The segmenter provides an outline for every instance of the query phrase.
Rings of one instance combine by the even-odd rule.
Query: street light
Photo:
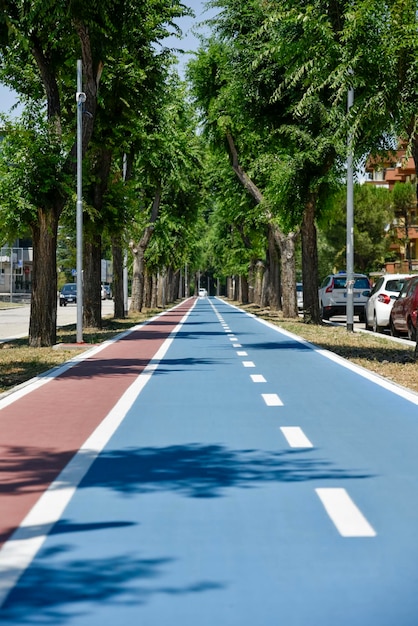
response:
[[[354,294],[353,290],[354,282],[354,236],[353,232],[354,228],[354,205],[353,182],[353,146],[352,148],[353,138],[351,130],[348,135],[347,146],[348,146],[347,163],[347,204],[346,227],[346,261],[347,283],[347,293],[346,314],[347,330],[353,332],[354,328],[353,320],[354,314]],[[354,90],[350,87],[348,93],[347,109],[348,113],[354,102]]]
[[[77,90],[76,94],[77,110],[77,191],[76,214],[76,244],[77,248],[76,257],[77,289],[77,304],[76,343],[83,343],[83,282],[82,278],[83,270],[83,230],[82,197],[82,126],[83,106],[86,100],[86,95],[82,90],[82,63],[80,59],[77,62]]]

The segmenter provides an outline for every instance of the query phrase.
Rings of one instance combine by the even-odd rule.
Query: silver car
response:
[[[324,279],[319,290],[319,297],[322,319],[326,320],[335,315],[346,315],[347,301],[347,273],[330,274]],[[354,274],[353,298],[354,302],[354,314],[359,316],[360,321],[364,321],[365,313],[365,306],[370,295],[370,283],[368,277],[363,274]]]

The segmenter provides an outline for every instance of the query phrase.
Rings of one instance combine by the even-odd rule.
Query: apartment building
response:
[[[386,264],[386,272],[399,272],[418,271],[418,223],[417,200],[404,212],[395,214],[395,218],[390,227],[390,234],[394,235],[394,242],[391,247],[397,260]],[[366,177],[365,184],[371,184],[392,190],[397,182],[402,183],[410,182],[416,185],[417,181],[414,159],[407,156],[405,148],[400,148],[397,152],[384,158],[369,158],[366,165]]]

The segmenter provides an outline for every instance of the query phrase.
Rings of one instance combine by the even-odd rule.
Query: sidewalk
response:
[[[33,506],[116,404],[123,394],[145,369],[159,349],[194,303],[194,299],[190,299],[141,326],[136,327],[112,341],[92,349],[53,372],[53,377],[44,376],[0,400],[0,427],[1,431],[0,466],[2,477],[0,488],[0,546],[9,539]]]

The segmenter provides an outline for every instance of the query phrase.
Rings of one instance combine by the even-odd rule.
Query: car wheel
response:
[[[374,313],[372,326],[373,332],[378,333],[382,333],[383,331],[383,327],[379,325],[378,326],[377,320],[376,313]]]
[[[417,336],[416,332],[416,328],[413,325],[411,319],[409,319],[408,322],[408,339],[412,341],[416,341],[416,336]]]
[[[399,337],[400,335],[396,328],[395,327],[392,318],[390,318],[390,332],[391,336],[395,337]]]
[[[329,320],[330,317],[329,312],[325,311],[323,306],[321,303],[321,318],[324,320]]]

